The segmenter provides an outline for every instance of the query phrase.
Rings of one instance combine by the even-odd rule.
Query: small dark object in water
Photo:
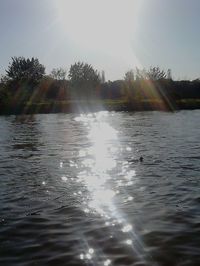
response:
[[[143,158],[142,155],[139,159],[140,162],[143,162]]]

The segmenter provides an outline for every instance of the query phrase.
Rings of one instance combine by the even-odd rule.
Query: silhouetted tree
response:
[[[72,94],[76,97],[87,98],[93,97],[94,96],[96,92],[95,90],[100,83],[100,78],[98,72],[90,65],[86,63],[80,62],[71,65],[68,76],[70,81],[71,89],[72,87],[74,93]]]
[[[6,85],[8,83],[9,79],[6,75],[1,75],[0,80],[0,82],[1,86]]]
[[[145,69],[143,68],[144,69],[140,69],[136,67],[135,72],[135,78],[138,82],[138,80],[142,80],[147,78],[147,73]]]
[[[27,81],[33,83],[37,83],[41,80],[45,73],[45,67],[41,64],[40,64],[38,59],[36,58],[27,59],[23,57],[12,57],[12,61],[6,71],[7,75],[8,78],[14,81]]]
[[[125,82],[130,83],[132,83],[134,80],[134,71],[132,70],[130,70],[125,73],[125,77],[124,78]]]
[[[101,84],[100,91],[100,95],[102,99],[119,99],[123,97],[124,96],[124,92],[125,82],[122,80],[111,81],[109,80],[110,81],[103,83],[105,84]]]
[[[102,84],[105,83],[105,71],[103,69],[101,73],[101,79],[100,77],[101,81]]]
[[[65,69],[61,68],[54,68],[51,72],[50,76],[55,79],[58,80],[65,80],[67,72]]]
[[[148,78],[152,80],[154,80],[165,79],[167,75],[166,74],[164,70],[162,70],[158,67],[150,67],[150,68],[147,72]]]
[[[134,95],[134,71],[132,70],[130,70],[125,73],[124,82],[125,86],[124,84],[124,94],[128,101],[132,101],[132,99]]]
[[[171,79],[170,80],[172,79],[171,69],[168,69],[167,72],[167,79]]]

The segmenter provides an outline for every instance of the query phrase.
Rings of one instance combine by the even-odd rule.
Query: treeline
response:
[[[186,80],[180,81],[173,80],[171,74],[171,70],[164,71],[158,67],[151,67],[147,70],[141,69],[130,70],[126,72],[123,80],[110,81],[106,81],[104,70],[100,73],[87,63],[79,62],[72,64],[67,75],[67,70],[61,68],[53,69],[49,75],[45,74],[45,67],[41,64],[37,58],[13,57],[6,71],[6,75],[1,77],[0,86],[0,114],[20,113],[62,112],[74,111],[88,108],[94,110],[100,109],[119,110],[161,110],[192,109],[200,107],[200,80],[198,79],[191,81]]]

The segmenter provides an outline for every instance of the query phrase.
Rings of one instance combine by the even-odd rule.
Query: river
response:
[[[104,265],[132,265],[179,266],[200,265],[200,114],[199,110],[170,113],[164,112],[138,112],[134,113],[118,112],[102,112],[86,114],[55,114],[27,116],[0,116],[0,265],[17,266]],[[138,161],[142,155],[143,161]]]

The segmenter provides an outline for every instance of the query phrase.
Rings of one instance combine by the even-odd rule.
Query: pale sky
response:
[[[69,70],[70,65],[78,61],[83,61],[91,64],[99,71],[104,70],[107,80],[123,79],[125,71],[137,67],[159,66],[166,70],[170,68],[175,79],[194,79],[200,77],[200,36],[199,32],[200,22],[200,0],[194,0],[0,0],[0,74],[4,74],[12,56],[37,57],[46,68],[47,75],[53,68],[62,67]]]

